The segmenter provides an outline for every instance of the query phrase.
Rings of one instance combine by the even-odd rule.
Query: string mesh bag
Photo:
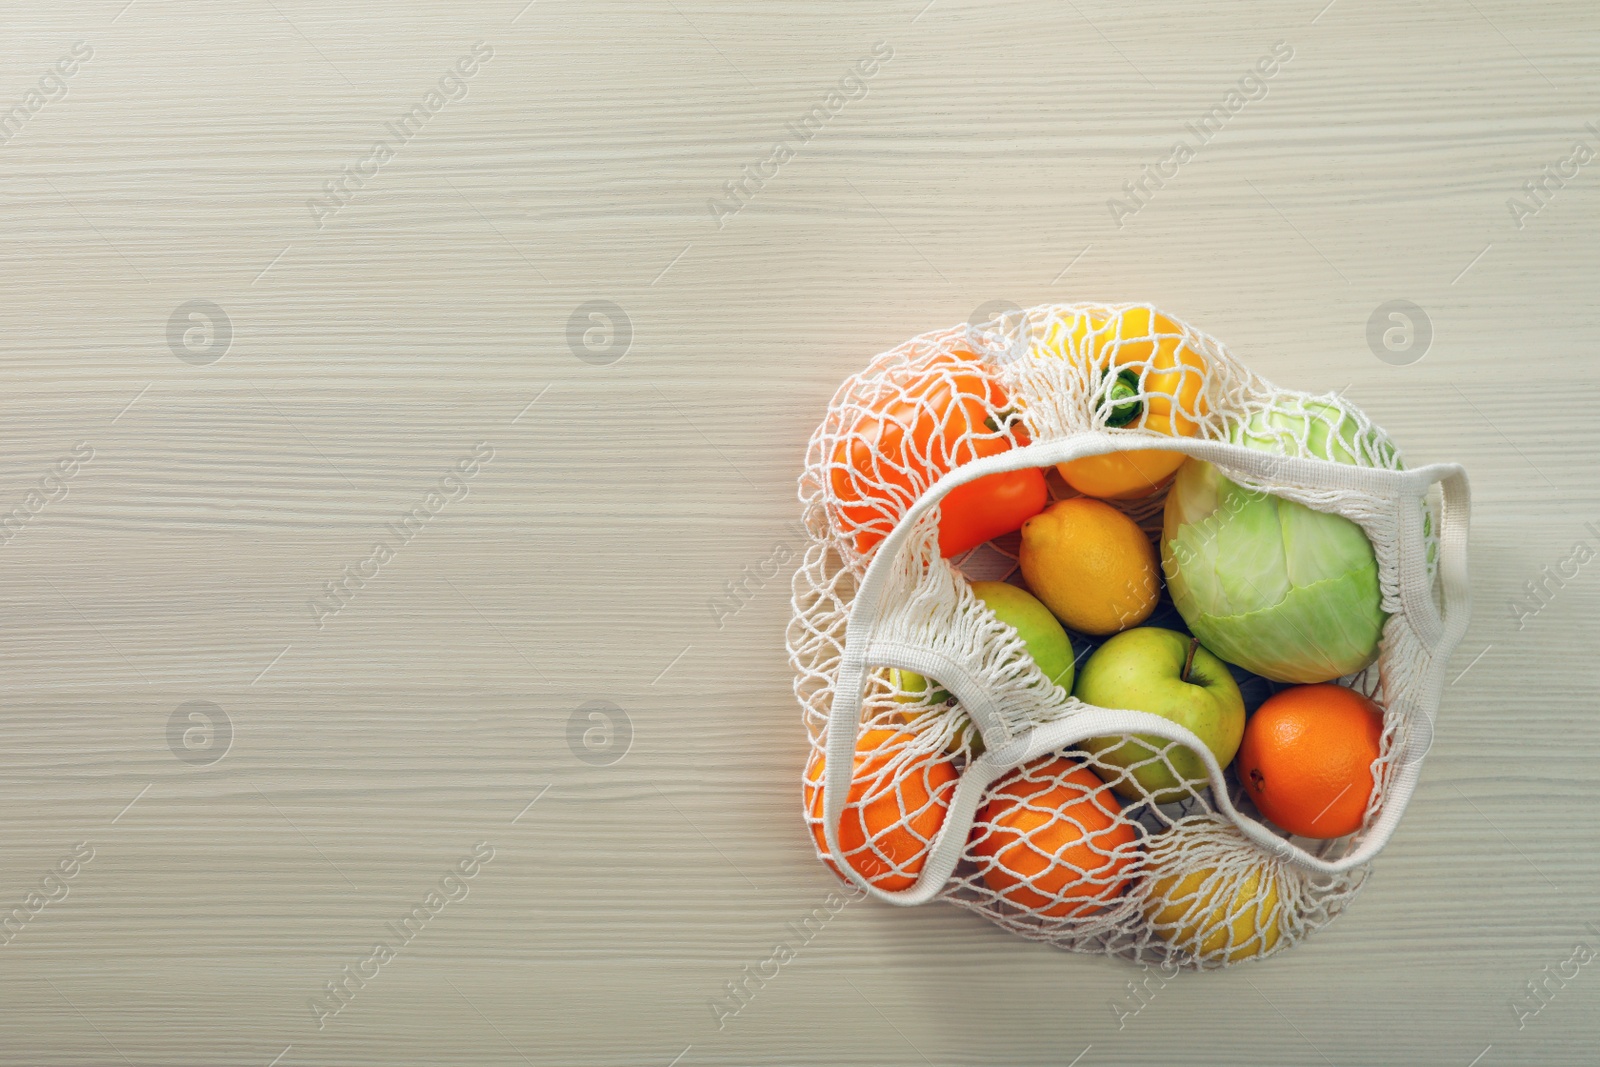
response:
[[[1209,969],[1267,956],[1298,942],[1346,908],[1406,809],[1430,743],[1449,658],[1466,628],[1469,606],[1465,556],[1468,492],[1464,470],[1450,463],[1407,469],[1389,436],[1346,400],[1277,388],[1234,359],[1219,341],[1148,305],[1069,304],[1034,307],[998,322],[924,333],[879,356],[839,386],[809,444],[799,490],[809,542],[793,582],[793,616],[786,638],[810,749],[802,783],[803,811],[819,856],[835,873],[879,900],[905,906],[943,899],[1024,937],[1143,964]],[[1373,789],[1358,831],[1330,841],[1293,837],[1266,822],[1230,771],[1186,727],[1150,713],[1087,704],[1043,675],[1017,630],[994,614],[970,587],[975,580],[1017,582],[1018,534],[988,534],[978,499],[994,502],[1026,480],[1056,500],[1078,495],[1055,465],[1131,452],[1161,460],[1204,459],[1238,487],[1350,519],[1372,544],[1383,613],[1376,657],[1336,679],[1374,701],[1384,715]],[[1155,477],[1143,496],[1110,500],[1159,545],[1168,482]],[[1281,686],[1236,668],[1231,670],[1251,708]],[[1148,623],[1185,629],[1166,600]],[[1070,632],[1080,663],[1097,638]]]

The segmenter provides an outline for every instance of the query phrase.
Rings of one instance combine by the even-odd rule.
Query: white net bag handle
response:
[[[1464,634],[1471,613],[1466,554],[1470,498],[1465,469],[1453,463],[1400,471],[1281,456],[1218,441],[1161,437],[1159,447],[1213,462],[1228,473],[1318,490],[1355,490],[1385,503],[1398,518],[1397,599],[1421,655],[1419,685],[1405,687],[1387,707],[1403,716],[1405,753],[1385,785],[1383,807],[1356,849],[1332,861],[1313,855],[1233,807],[1220,766],[1204,742],[1180,725],[1147,713],[1089,707],[1062,720],[1041,725],[1016,738],[1003,736],[965,769],[915,884],[896,893],[875,887],[848,862],[839,844],[838,828],[854,778],[855,749],[871,653],[890,665],[930,674],[955,694],[988,743],[999,717],[983,683],[962,666],[920,648],[872,645],[892,579],[919,523],[952,489],[990,474],[1061,463],[1091,455],[1151,448],[1151,435],[1093,432],[1028,445],[961,465],[941,477],[912,505],[880,544],[855,592],[833,688],[823,774],[823,835],[838,872],[873,897],[900,905],[923,904],[940,892],[960,860],[977,809],[990,782],[1014,766],[1094,735],[1146,733],[1189,746],[1204,762],[1217,809],[1259,847],[1293,865],[1317,874],[1338,874],[1369,862],[1388,842],[1413,793],[1432,734],[1448,661]],[[1435,606],[1424,522],[1424,500],[1434,483],[1441,487],[1438,541],[1439,606]]]

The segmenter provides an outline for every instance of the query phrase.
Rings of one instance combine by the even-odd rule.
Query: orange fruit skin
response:
[[[1120,802],[1088,768],[1060,756],[1024,768],[1036,781],[1015,772],[996,787],[978,815],[972,852],[986,861],[982,876],[987,886],[1011,903],[1048,917],[1091,916],[1124,890],[1129,878],[1113,881],[1135,862],[1137,854],[1130,847],[1137,837],[1131,824],[1120,819]],[[1123,851],[1113,856],[1102,855],[1121,846]]]
[[[1239,777],[1249,796],[1267,819],[1293,834],[1318,839],[1338,838],[1359,830],[1375,783],[1371,765],[1380,755],[1383,720],[1381,709],[1365,696],[1334,683],[1298,686],[1279,692],[1264,702],[1248,722],[1236,762]]]
[[[873,886],[886,892],[911,888],[926,861],[931,842],[943,824],[959,774],[948,752],[919,753],[891,768],[890,761],[916,736],[908,731],[875,729],[864,732],[857,743],[852,784],[839,826],[839,843],[848,863]],[[825,757],[820,749],[814,750],[806,768],[804,795],[812,831],[819,855],[836,874],[840,873],[829,852],[824,832],[822,779],[825,772]]]

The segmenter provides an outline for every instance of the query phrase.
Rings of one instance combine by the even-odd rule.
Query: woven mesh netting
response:
[[[1221,790],[1241,816],[1259,817],[1231,770],[1220,782],[1199,774],[1180,743],[1123,727],[1044,677],[1018,634],[971,592],[973,580],[1019,582],[1017,534],[992,531],[962,485],[914,521],[895,555],[880,562],[884,591],[867,641],[868,657],[854,744],[853,778],[838,829],[839,855],[857,877],[890,899],[917,886],[942,831],[960,850],[935,895],[1031,940],[1148,963],[1209,969],[1278,952],[1339,915],[1369,872],[1365,863],[1330,875],[1307,870],[1296,853],[1333,861],[1357,848],[1385,803],[1393,768],[1411,728],[1394,694],[1424,684],[1417,665],[1427,657],[1402,609],[1398,589],[1401,508],[1428,505],[1355,488],[1328,489],[1278,476],[1223,467],[1238,485],[1352,519],[1373,543],[1386,622],[1377,661],[1339,682],[1372,698],[1385,712],[1374,788],[1360,831],[1335,841],[1282,838],[1280,848],[1250,839],[1217,798]],[[802,786],[804,811],[821,859],[843,877],[823,831],[823,782],[830,720],[853,602],[879,547],[923,494],[948,471],[1016,448],[1098,432],[1148,438],[1153,449],[1174,438],[1240,443],[1241,426],[1255,425],[1253,448],[1275,455],[1329,459],[1304,428],[1316,420],[1249,421],[1256,409],[1323,411],[1336,399],[1278,389],[1241,365],[1214,339],[1148,306],[1074,304],[1032,308],[1009,321],[926,333],[882,354],[840,386],[811,441],[799,487],[810,543],[794,580],[794,615],[787,641],[811,751]],[[1159,543],[1169,465],[1155,455],[1146,492],[1108,501]],[[1356,408],[1337,402],[1356,432],[1339,436],[1357,451],[1345,464],[1400,470],[1399,452]],[[1230,667],[1251,712],[1282,685]],[[1046,729],[1069,741],[1025,759],[997,759]],[[1148,624],[1185,629],[1166,594]],[[1053,501],[1079,494],[1048,467],[1043,489]],[[1068,632],[1080,666],[1104,638]],[[968,775],[982,788],[975,804],[957,802]],[[908,653],[950,669],[912,673]],[[985,500],[1006,490],[995,480]]]

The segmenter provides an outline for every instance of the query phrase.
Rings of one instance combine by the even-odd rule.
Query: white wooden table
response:
[[[1147,12],[1107,2],[605,3],[26,0],[1,11],[5,297],[0,300],[0,550],[8,624],[0,628],[0,910],[25,907],[0,949],[0,1062],[22,1064],[1273,1064],[1589,1064],[1600,1036],[1600,964],[1575,968],[1518,1027],[1527,982],[1561,971],[1579,940],[1600,949],[1596,621],[1600,562],[1581,567],[1532,612],[1524,586],[1600,538],[1595,332],[1599,164],[1569,164],[1576,141],[1600,152],[1600,16],[1589,3],[1194,3]],[[879,350],[988,304],[1149,299],[1209,331],[1269,379],[1308,390],[1346,389],[1420,461],[1461,460],[1473,475],[1475,613],[1414,807],[1348,916],[1267,964],[1175,979],[1118,1029],[1129,968],[1027,944],[950,907],[847,906],[719,1030],[711,1003],[833,891],[797,814],[803,742],[783,647],[788,575],[746,581],[795,540],[795,481],[807,437],[837,381]],[[1414,301],[1432,330],[1393,351],[1368,347],[1369,317],[1391,300]],[[1548,164],[1570,175],[1518,213],[1506,203]],[[737,613],[715,609],[729,582],[746,582]],[[1282,41],[1272,75],[1245,81]]]

